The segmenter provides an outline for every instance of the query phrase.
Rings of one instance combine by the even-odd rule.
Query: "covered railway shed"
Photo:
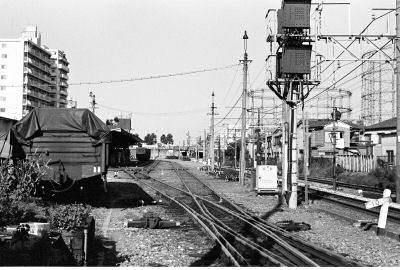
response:
[[[110,144],[110,167],[117,167],[122,166],[129,165],[131,161],[130,156],[130,151],[129,146],[144,142],[141,138],[133,134],[132,134],[121,128],[117,128],[111,130],[109,135],[111,143]]]

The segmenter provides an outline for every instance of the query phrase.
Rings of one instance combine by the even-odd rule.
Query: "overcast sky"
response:
[[[268,9],[279,8],[281,0],[147,0],[143,1],[113,0],[70,0],[66,1],[50,0],[0,0],[0,38],[17,38],[26,25],[37,25],[42,35],[42,43],[49,47],[64,50],[70,63],[70,83],[86,81],[105,81],[186,72],[235,64],[243,57],[243,48],[242,37],[245,29],[249,33],[248,48],[249,58],[253,60],[249,70],[252,87],[265,87],[266,74],[263,69],[267,52],[265,15]],[[143,137],[147,132],[155,132],[159,135],[170,132],[181,142],[188,130],[192,136],[203,135],[203,130],[209,127],[209,109],[211,98],[211,92],[215,90],[217,111],[223,116],[241,93],[241,66],[223,70],[176,77],[120,83],[76,86],[72,84],[69,89],[69,96],[78,101],[78,107],[89,107],[89,92],[94,91],[98,104],[97,115],[104,120],[122,114],[132,113],[134,129]],[[371,19],[371,7],[395,7],[395,0],[353,0],[351,4],[351,30],[357,34]],[[326,16],[323,21],[327,32],[347,32],[348,18],[346,8],[326,8]]]

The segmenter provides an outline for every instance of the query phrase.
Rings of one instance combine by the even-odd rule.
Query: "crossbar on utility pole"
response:
[[[244,45],[244,59],[239,61],[244,64],[243,65],[243,81],[242,104],[242,115],[241,134],[241,138],[240,161],[240,169],[239,180],[240,184],[244,185],[245,183],[245,177],[246,161],[245,157],[246,149],[246,143],[245,139],[246,131],[246,115],[247,111],[246,107],[247,91],[247,79],[248,61],[249,63],[247,52],[247,40],[248,38],[246,30],[243,37]]]

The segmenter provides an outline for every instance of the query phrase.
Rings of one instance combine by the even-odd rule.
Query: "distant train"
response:
[[[143,147],[140,147],[136,148],[136,159],[139,161],[146,161],[150,160],[151,154],[151,149],[150,149]]]

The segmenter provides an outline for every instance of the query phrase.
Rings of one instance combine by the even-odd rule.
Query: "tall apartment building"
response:
[[[52,63],[51,68],[51,77],[52,83],[51,87],[53,91],[53,96],[52,94],[54,104],[53,105],[54,107],[63,108],[67,107],[68,103],[67,98],[68,94],[67,90],[68,86],[68,74],[69,70],[68,65],[69,63],[63,51],[55,49],[50,49]]]
[[[41,44],[41,36],[36,26],[28,26],[22,33],[21,37],[16,39],[0,39],[0,116],[19,120],[30,111],[33,107],[66,107],[67,102],[68,72],[68,62],[63,52],[58,50],[52,50]]]

